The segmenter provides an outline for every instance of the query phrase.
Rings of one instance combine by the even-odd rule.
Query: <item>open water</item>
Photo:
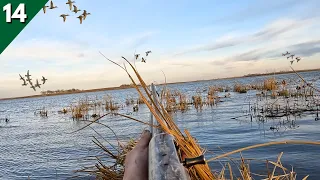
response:
[[[93,165],[96,161],[89,158],[102,152],[92,142],[93,136],[98,136],[92,129],[87,128],[75,133],[69,133],[84,126],[86,122],[73,121],[69,115],[59,114],[58,111],[85,97],[102,99],[105,95],[109,94],[119,103],[124,103],[126,97],[138,97],[134,89],[126,89],[124,90],[75,94],[35,98],[0,101],[0,150],[0,179],[38,179],[66,179],[76,175],[73,171],[89,165]],[[199,141],[200,145],[208,150],[206,154],[207,159],[219,154],[247,146],[265,142],[285,140],[303,140],[318,141],[320,137],[320,121],[315,121],[315,114],[304,115],[296,119],[294,125],[281,128],[277,131],[270,130],[270,126],[276,126],[279,120],[269,120],[264,123],[259,123],[249,117],[234,119],[233,117],[242,116],[248,108],[248,101],[255,101],[255,91],[250,91],[246,94],[231,93],[231,98],[226,98],[215,107],[206,107],[199,113],[192,106],[185,113],[179,112],[172,115],[181,129],[188,129],[195,138]],[[298,174],[299,179],[309,174],[309,179],[320,179],[320,146],[298,145],[279,145],[245,151],[241,154],[246,158],[257,158],[263,160],[267,159],[276,161],[279,152],[284,152],[282,159],[283,165],[289,168],[293,167]],[[99,120],[112,128],[121,140],[125,141],[132,137],[138,137],[146,126],[130,120],[116,116],[109,116]],[[267,77],[265,76],[220,80],[175,84],[169,85],[169,88],[177,89],[184,93],[191,95],[196,93],[197,88],[201,89],[213,85],[228,85],[232,87],[235,82],[245,83],[260,82]],[[150,117],[150,113],[145,105],[140,105],[139,111],[132,114],[135,118],[148,122]],[[93,125],[92,127],[108,140],[115,142],[115,138],[111,131],[103,126]],[[320,89],[320,71],[300,73],[307,80],[315,80],[314,85]],[[266,174],[265,162],[251,161],[251,168],[252,172]],[[44,106],[48,109],[48,118],[43,118],[33,113]],[[291,79],[299,81],[298,77],[294,74],[286,74],[284,75],[276,75],[276,79]],[[221,170],[223,162],[227,159],[210,163],[213,170]],[[119,109],[123,113],[128,113],[132,111],[132,106]],[[10,118],[9,122],[4,121],[5,116]],[[239,154],[231,157],[240,158]]]

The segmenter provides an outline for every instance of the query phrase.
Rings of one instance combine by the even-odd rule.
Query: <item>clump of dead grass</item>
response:
[[[105,110],[108,111],[112,111],[110,112],[117,111],[119,108],[120,107],[116,104],[111,95],[108,95],[104,97],[105,105]]]
[[[236,83],[234,86],[234,92],[243,93],[247,93],[247,87],[246,86],[239,83]]]
[[[271,78],[264,80],[263,87],[264,90],[270,91],[274,91],[278,89],[278,87],[277,82],[275,78]]]

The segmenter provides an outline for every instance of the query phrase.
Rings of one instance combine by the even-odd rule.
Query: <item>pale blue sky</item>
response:
[[[25,73],[28,69],[36,78],[45,75],[51,80],[43,90],[76,88],[85,89],[115,86],[130,82],[122,71],[102,58],[98,51],[102,51],[107,56],[121,63],[121,55],[130,59],[135,51],[142,53],[148,50],[153,52],[145,64],[137,63],[137,67],[145,77],[147,82],[155,81],[162,82],[163,78],[161,70],[165,72],[169,81],[183,81],[241,75],[250,73],[289,69],[289,61],[280,56],[283,51],[289,50],[306,59],[298,65],[293,65],[295,69],[312,68],[320,68],[320,62],[317,54],[320,49],[320,2],[316,0],[306,0],[302,1],[294,0],[257,0],[226,0],[222,1],[204,0],[191,1],[181,0],[170,1],[166,0],[159,1],[149,0],[121,1],[99,0],[75,0],[79,9],[85,9],[92,14],[80,25],[76,15],[69,10],[64,0],[53,1],[59,9],[49,10],[45,14],[41,11],[5,51],[0,57],[1,66],[0,71],[0,94],[4,97],[33,94],[30,88],[21,87],[18,75]],[[70,14],[65,24],[59,15],[63,13]]]

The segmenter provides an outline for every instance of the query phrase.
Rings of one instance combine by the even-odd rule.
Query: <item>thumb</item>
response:
[[[135,146],[142,148],[144,148],[148,147],[150,141],[152,137],[151,133],[149,133],[151,132],[147,130],[143,130],[145,131],[143,132],[141,137],[137,145]]]

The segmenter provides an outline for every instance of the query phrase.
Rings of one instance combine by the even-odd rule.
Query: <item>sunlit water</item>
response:
[[[102,99],[106,94],[110,94],[118,103],[123,103],[127,96],[138,97],[134,89],[57,96],[0,101],[0,118],[10,117],[8,124],[2,120],[0,124],[0,179],[27,179],[28,175],[32,179],[66,179],[75,175],[73,171],[89,165],[93,165],[96,161],[89,158],[102,152],[92,143],[92,136],[98,136],[92,129],[87,128],[75,133],[69,133],[85,126],[85,122],[73,121],[68,115],[58,114],[58,110],[68,106],[73,102],[85,97]],[[303,116],[297,120],[296,128],[281,129],[277,133],[269,129],[274,125],[275,121],[270,120],[263,124],[251,121],[249,117],[244,117],[236,120],[231,118],[241,116],[246,108],[246,104],[256,93],[249,90],[248,94],[240,94],[231,92],[231,98],[225,99],[214,108],[205,107],[202,112],[198,112],[192,107],[184,113],[178,112],[172,115],[180,128],[189,130],[194,137],[199,140],[200,145],[211,151],[206,153],[206,159],[215,156],[210,153],[221,154],[222,150],[226,152],[250,145],[272,141],[287,140],[319,140],[320,134],[320,121],[315,121],[315,115]],[[320,147],[304,145],[280,145],[255,149],[243,152],[242,155],[247,158],[269,159],[275,161],[280,152],[284,152],[282,159],[283,165],[291,169],[292,165],[300,178],[310,173],[309,179],[320,179],[320,170],[319,157]],[[127,140],[131,137],[138,137],[146,126],[130,120],[116,116],[110,117],[99,120],[112,128],[121,140]],[[194,94],[197,87],[207,87],[211,85],[231,85],[235,82],[246,83],[258,82],[266,78],[262,76],[245,78],[177,84],[169,85],[170,88],[177,89],[187,94]],[[132,116],[144,121],[149,121],[150,113],[145,105],[140,105],[139,112],[134,112]],[[102,126],[95,125],[91,126],[108,140],[115,143],[115,138],[111,131]],[[266,174],[265,163],[252,161],[251,168],[253,172]],[[43,118],[34,115],[34,111],[45,106],[48,110],[48,118]],[[300,73],[308,80],[320,77],[320,72]],[[293,79],[299,80],[295,74],[276,75],[277,78]],[[221,170],[222,158],[220,162],[216,161],[210,164],[213,170]],[[132,112],[132,107],[128,106],[119,111],[123,113]],[[318,80],[313,84],[319,88],[320,81]],[[240,158],[239,154],[231,157]]]

